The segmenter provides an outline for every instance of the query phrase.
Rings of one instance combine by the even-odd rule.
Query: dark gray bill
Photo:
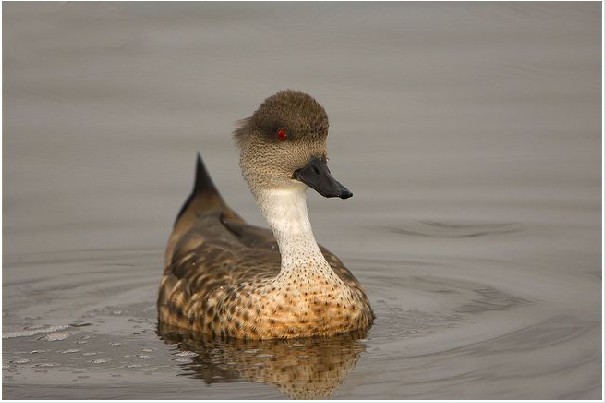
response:
[[[324,197],[328,198],[333,197],[339,197],[342,199],[346,199],[353,196],[352,192],[350,191],[337,181],[331,174],[325,160],[314,156],[310,160],[303,168],[296,170],[293,177],[303,182],[315,190]]]

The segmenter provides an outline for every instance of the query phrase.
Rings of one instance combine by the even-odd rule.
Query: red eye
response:
[[[277,136],[280,141],[283,141],[287,139],[287,134],[285,129],[279,129],[277,132]]]

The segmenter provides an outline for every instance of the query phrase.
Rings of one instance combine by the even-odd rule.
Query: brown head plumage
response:
[[[294,141],[325,140],[328,134],[329,122],[328,117],[323,107],[312,97],[304,92],[289,90],[283,90],[267,98],[254,113],[252,116],[242,121],[243,125],[235,131],[235,136],[238,142],[244,137],[251,132],[264,135],[269,142],[277,142],[281,140],[275,135],[279,129],[284,129],[287,134],[287,140]]]
[[[241,120],[233,135],[240,150],[240,163],[243,173],[253,193],[262,188],[286,188],[296,186],[302,186],[300,182],[292,179],[294,172],[307,164],[312,157],[326,159],[326,143],[329,125],[328,117],[323,107],[310,95],[299,91],[285,90],[268,97],[254,113],[251,117]]]

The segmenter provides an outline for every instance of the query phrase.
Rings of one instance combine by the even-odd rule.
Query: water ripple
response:
[[[420,237],[443,238],[468,238],[489,236],[511,234],[522,231],[516,224],[512,223],[474,224],[448,224],[431,221],[417,221],[415,222],[406,224],[402,226],[386,226],[378,227],[398,235]]]

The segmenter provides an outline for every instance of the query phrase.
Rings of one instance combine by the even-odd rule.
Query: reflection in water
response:
[[[238,380],[258,382],[273,385],[288,397],[296,399],[321,399],[329,397],[332,393],[343,381],[345,377],[355,366],[359,356],[366,348],[361,340],[366,336],[365,332],[352,333],[328,337],[250,341],[237,340],[223,341],[210,340],[204,336],[160,325],[158,333],[166,344],[176,344],[182,352],[198,354],[189,362],[181,365],[186,375],[203,380],[208,383],[221,382],[229,382]]]

